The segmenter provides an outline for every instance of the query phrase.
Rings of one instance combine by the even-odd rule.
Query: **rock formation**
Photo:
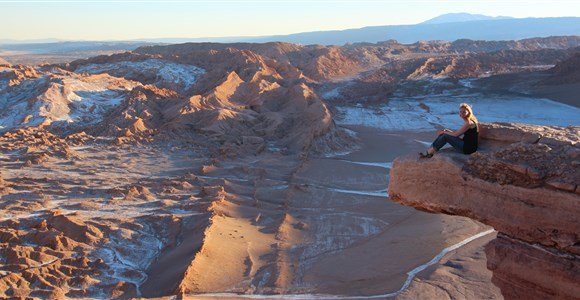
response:
[[[580,293],[580,224],[578,220],[580,209],[580,127],[570,126],[565,128],[501,123],[484,124],[481,129],[482,145],[480,151],[470,156],[443,151],[430,159],[422,160],[413,156],[401,157],[394,161],[389,188],[390,199],[429,212],[466,216],[492,226],[499,232],[498,237],[486,246],[487,266],[493,273],[492,282],[500,288],[504,296],[509,299],[540,299],[553,298],[576,299]]]
[[[556,66],[549,70],[550,77],[546,79],[541,83],[548,84],[557,84],[576,83],[580,83],[580,48],[576,48],[577,52],[567,59],[557,64]]]
[[[10,63],[4,59],[0,57],[0,66],[10,66]]]

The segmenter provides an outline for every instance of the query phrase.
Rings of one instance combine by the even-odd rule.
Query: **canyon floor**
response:
[[[396,293],[408,278],[408,272],[436,256],[446,248],[488,228],[466,218],[443,216],[425,213],[390,202],[386,195],[390,162],[400,154],[424,148],[425,134],[396,133],[362,127],[350,127],[359,139],[359,149],[349,154],[303,159],[273,154],[264,154],[238,161],[212,162],[194,150],[146,146],[114,147],[96,142],[92,145],[72,148],[71,158],[52,158],[43,164],[24,167],[19,154],[2,155],[3,178],[5,182],[2,210],[3,241],[19,241],[22,246],[3,250],[6,259],[1,266],[5,284],[12,285],[4,294],[16,296],[28,294],[35,297],[98,295],[98,290],[110,290],[114,296],[161,296],[173,293],[185,284],[193,282],[199,291],[247,292],[297,294],[378,295]],[[68,289],[60,289],[51,279],[58,275],[67,282]],[[91,283],[90,290],[81,289],[85,280]],[[484,260],[478,260],[484,270]],[[58,250],[49,249],[56,244]]]
[[[326,298],[356,296],[414,298],[430,295],[455,298],[470,297],[501,298],[499,291],[491,282],[481,248],[493,235],[486,226],[466,218],[426,213],[391,202],[387,196],[388,176],[392,161],[396,156],[422,151],[433,137],[431,132],[393,130],[356,125],[343,125],[356,139],[354,151],[306,157],[283,155],[273,149],[241,159],[219,161],[210,158],[204,149],[161,145],[134,145],[114,146],[104,140],[96,140],[83,146],[71,147],[68,157],[51,157],[41,164],[26,164],[20,152],[5,152],[1,158],[4,182],[1,225],[3,241],[21,245],[1,250],[6,257],[1,266],[7,295],[118,297],[157,297],[187,291],[197,297],[232,298],[235,293],[254,294],[281,294],[287,297]],[[487,234],[457,249],[442,253],[444,249],[483,232]],[[426,268],[406,283],[410,271],[422,266]],[[549,111],[542,116],[553,122],[558,120]],[[52,280],[67,280],[64,286]],[[547,100],[543,105],[558,105]],[[445,255],[427,264],[441,253]]]

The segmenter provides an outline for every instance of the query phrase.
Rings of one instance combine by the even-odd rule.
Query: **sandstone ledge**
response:
[[[563,134],[557,134],[557,127],[549,127],[526,125],[516,125],[490,124],[482,127],[482,151],[470,156],[444,151],[429,159],[420,159],[415,155],[400,157],[394,161],[390,176],[389,192],[390,198],[394,201],[426,211],[470,217],[492,226],[499,231],[527,242],[556,247],[569,253],[580,254],[580,223],[577,218],[580,214],[580,196],[576,191],[580,176],[578,167],[571,168],[559,175],[560,164],[567,168],[574,165],[578,160],[576,153],[578,142],[568,137],[571,131],[561,128]],[[541,142],[543,138],[538,137],[533,143],[521,140],[535,133],[549,132],[550,146]],[[533,161],[522,161],[520,156],[529,152],[536,152]],[[487,138],[492,135],[497,141],[501,136],[498,132],[507,132],[501,145]]]
[[[580,221],[580,195],[578,185],[580,181],[580,126],[563,127],[539,126],[520,124],[495,123],[482,125],[480,151],[469,156],[443,150],[430,159],[419,159],[416,154],[400,157],[395,160],[390,174],[389,195],[392,200],[424,211],[469,217],[492,226],[499,232],[498,237],[486,246],[489,269],[493,271],[493,282],[499,287],[506,298],[544,299],[549,298],[576,298],[580,293]]]
[[[548,299],[552,298],[565,299],[577,299],[580,294],[580,260],[577,255],[565,254],[540,245],[533,245],[499,234],[497,238],[488,243],[485,248],[488,269],[493,271],[492,282],[500,288],[504,297],[510,299]],[[530,291],[534,291],[532,298]]]
[[[580,254],[579,240],[580,226],[578,219],[580,215],[580,198],[577,194],[543,187],[531,188],[489,182],[471,175],[464,170],[463,156],[445,153],[428,160],[420,160],[414,157],[405,157],[396,159],[390,174],[389,195],[392,200],[425,211],[470,217],[492,226],[499,231],[528,242],[539,243],[546,246],[554,246],[571,253]]]

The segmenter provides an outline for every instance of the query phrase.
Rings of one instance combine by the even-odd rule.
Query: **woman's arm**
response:
[[[465,133],[470,127],[471,125],[472,124],[468,121],[466,121],[463,126],[459,129],[455,131],[447,132],[446,133],[453,136],[458,137]]]

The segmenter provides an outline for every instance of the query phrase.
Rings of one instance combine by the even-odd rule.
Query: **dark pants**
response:
[[[435,150],[439,150],[447,143],[454,147],[459,152],[463,153],[463,150],[464,142],[461,138],[457,137],[447,134],[440,134],[432,144],[432,146]]]

